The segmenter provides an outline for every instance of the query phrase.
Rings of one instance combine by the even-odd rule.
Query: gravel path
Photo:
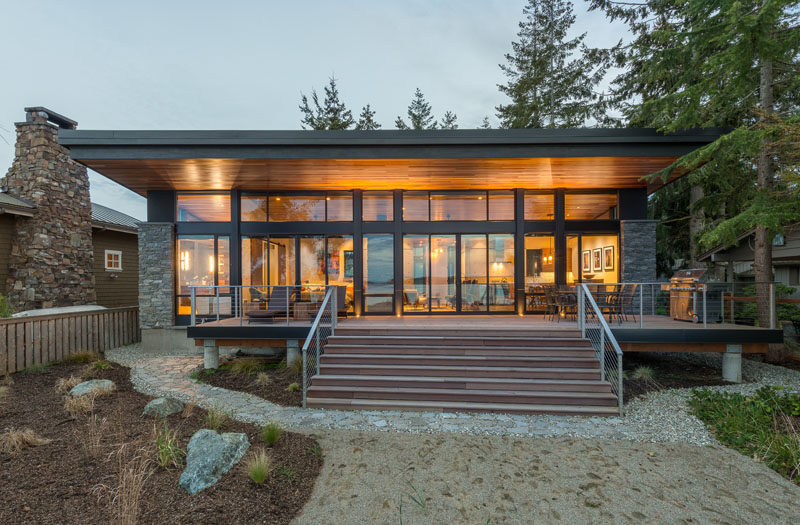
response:
[[[138,344],[106,351],[107,358],[132,368],[132,381],[138,390],[154,396],[171,396],[185,401],[192,400],[204,407],[219,406],[228,409],[236,419],[257,424],[276,422],[288,429],[307,432],[326,429],[391,431],[430,434],[448,432],[483,435],[542,437],[578,437],[666,443],[684,443],[696,445],[707,445],[717,443],[702,422],[688,413],[687,401],[690,396],[690,389],[676,389],[652,392],[627,404],[625,417],[600,417],[538,416],[495,414],[464,414],[429,412],[422,413],[391,411],[346,411],[282,407],[252,395],[197,383],[188,378],[188,374],[202,363],[202,357],[193,351],[171,356],[148,354]],[[800,391],[800,372],[743,359],[743,375],[749,383],[712,387],[712,389],[750,393],[765,385],[780,385]],[[666,358],[698,359],[720,367],[720,356],[672,355]]]
[[[338,431],[316,435],[325,456],[325,465],[309,502],[295,524],[378,524],[402,522],[408,524],[451,523],[492,524],[543,523],[622,523],[631,521],[649,523],[768,523],[773,524],[800,523],[800,489],[763,465],[720,446],[699,447],[682,444],[660,444],[565,438],[546,439],[499,436],[476,436],[469,439],[450,433],[421,436],[404,433],[387,433]],[[425,501],[426,511],[410,497]]]

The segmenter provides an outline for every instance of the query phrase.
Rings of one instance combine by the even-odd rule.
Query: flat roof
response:
[[[59,143],[69,148],[72,158],[139,193],[157,189],[196,190],[252,189],[259,190],[309,189],[316,184],[316,189],[368,189],[407,188],[470,189],[522,187],[536,189],[560,187],[648,187],[652,192],[659,184],[646,184],[641,178],[670,165],[675,159],[713,141],[728,130],[712,128],[663,135],[652,129],[616,128],[581,128],[577,129],[502,129],[331,131],[289,130],[256,131],[238,130],[59,130]]]

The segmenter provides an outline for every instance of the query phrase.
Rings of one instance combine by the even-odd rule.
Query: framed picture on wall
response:
[[[606,271],[613,271],[615,266],[614,253],[614,246],[607,246],[603,248],[603,269]]]
[[[596,248],[592,250],[592,268],[594,272],[598,272],[602,271],[602,252],[603,252],[602,248]]]
[[[591,250],[586,250],[582,252],[582,271],[585,273],[591,273]]]

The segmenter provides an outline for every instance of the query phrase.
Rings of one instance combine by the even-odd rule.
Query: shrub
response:
[[[265,482],[269,475],[271,459],[267,452],[263,450],[259,450],[250,456],[246,464],[246,466],[250,479],[257,484],[261,484]]]
[[[111,363],[109,361],[100,359],[95,361],[90,364],[91,368],[97,371],[109,370],[113,368]]]
[[[178,468],[182,466],[183,460],[185,453],[181,447],[179,446],[177,432],[170,432],[165,420],[163,431],[159,430],[154,423],[155,444],[157,451],[157,457],[158,463],[163,469],[168,469],[172,467]]]
[[[18,453],[24,449],[35,446],[39,446],[49,444],[52,440],[40,437],[35,431],[28,429],[24,429],[20,430],[11,428],[0,434],[0,451],[13,455]]]
[[[12,307],[8,302],[6,297],[4,295],[0,295],[0,318],[8,318],[12,316],[14,312]]]
[[[227,411],[218,406],[213,406],[207,410],[205,421],[207,427],[213,430],[221,430],[229,421],[230,417]]]
[[[263,369],[264,360],[253,358],[240,358],[233,361],[231,368],[232,371],[238,374],[251,374]]]
[[[267,445],[271,446],[275,444],[281,436],[282,432],[282,428],[276,423],[270,423],[260,429],[260,435],[262,439]]]
[[[297,382],[289,384],[286,390],[290,392],[295,392],[300,390],[301,389],[299,383],[295,383]]]
[[[65,394],[78,384],[82,382],[82,379],[73,375],[66,378],[62,377],[57,379],[54,387],[57,394]]]
[[[71,363],[89,363],[93,361],[97,360],[101,357],[97,353],[89,351],[77,351],[69,354],[65,360],[66,362]]]
[[[85,395],[75,397],[71,396],[66,396],[64,399],[64,409],[74,420],[80,415],[93,412],[94,408],[95,398],[95,394],[87,394]]]
[[[762,387],[752,397],[736,393],[716,392],[707,389],[694,391],[689,403],[692,412],[710,427],[719,441],[747,456],[757,458],[768,466],[796,483],[800,482],[800,430],[793,425],[792,419],[800,415],[800,393],[784,393],[782,387]]]

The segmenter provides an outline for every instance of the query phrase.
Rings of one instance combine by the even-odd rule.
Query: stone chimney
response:
[[[6,290],[9,302],[18,310],[89,304],[94,304],[96,300],[93,267],[91,208],[87,168],[70,159],[68,150],[57,143],[58,128],[75,129],[78,123],[43,107],[25,108],[27,121],[16,123],[15,158],[0,186],[11,195],[27,200],[37,206],[33,217],[16,219],[11,241],[11,249]]]

